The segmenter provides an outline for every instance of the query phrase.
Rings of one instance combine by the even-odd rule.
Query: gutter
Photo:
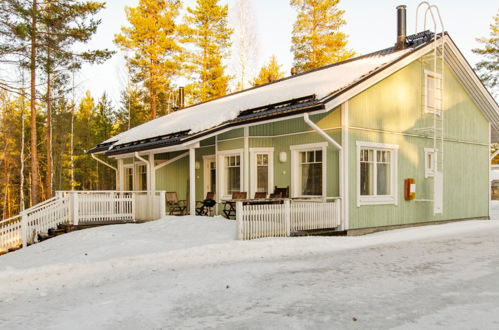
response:
[[[112,169],[116,172],[117,172],[117,168],[102,160],[97,157],[96,157],[94,153],[92,153],[90,154],[92,158],[106,166]]]

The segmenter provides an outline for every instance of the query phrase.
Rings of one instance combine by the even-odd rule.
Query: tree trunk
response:
[[[151,120],[156,118],[157,116],[157,89],[154,87],[152,87],[151,90]]]
[[[46,182],[46,186],[47,198],[51,198],[53,194],[52,188],[53,186],[53,176],[52,145],[52,107],[51,78],[51,74],[49,71],[47,74],[47,95],[46,99],[47,107],[47,165]],[[48,53],[48,59],[50,62],[50,50]]]
[[[36,39],[36,27],[37,0],[33,0],[32,15],[31,50],[30,66],[31,76],[31,103],[30,101],[31,113],[30,123],[31,129],[31,178],[32,182],[31,187],[31,203],[34,205],[39,202],[39,184],[38,180],[39,174],[38,162],[37,145],[36,115],[36,50],[37,46]]]
[[[20,188],[19,186],[20,192],[20,211],[23,211],[25,207],[24,188],[24,158],[25,136],[25,101],[24,78],[24,74],[23,72],[22,81],[22,86],[21,103],[22,101],[21,108],[21,139],[20,162]]]

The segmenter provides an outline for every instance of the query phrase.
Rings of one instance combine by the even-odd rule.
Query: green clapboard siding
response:
[[[432,202],[404,201],[404,178],[416,178],[416,199],[432,199],[432,178],[424,179],[424,148],[433,148],[433,140],[418,128],[429,127],[433,122],[433,115],[425,113],[423,107],[424,69],[431,69],[431,61],[426,57],[411,64],[355,97],[349,101],[350,142],[349,146],[350,228],[353,229],[402,224],[409,224],[430,221],[482,217],[488,216],[488,159],[489,151],[488,122],[459,82],[451,69],[447,68],[445,74],[445,96],[444,100],[445,136],[447,140],[444,146],[444,211],[442,215],[434,216]],[[357,150],[356,141],[365,141],[399,145],[398,160],[398,205],[369,205],[357,206]]]

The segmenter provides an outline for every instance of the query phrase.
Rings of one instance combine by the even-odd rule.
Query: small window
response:
[[[240,155],[231,155],[225,157],[225,193],[229,195],[233,193],[233,192],[237,192],[241,191],[241,174]]]
[[[424,151],[425,151],[425,155],[424,159],[425,163],[425,178],[434,177],[436,160],[436,154],[432,148],[425,148]]]
[[[441,88],[442,83],[441,76],[433,72],[425,70],[425,112],[439,114],[442,109],[442,86]]]
[[[358,192],[359,204],[396,204],[396,158],[398,146],[364,142],[358,142]]]

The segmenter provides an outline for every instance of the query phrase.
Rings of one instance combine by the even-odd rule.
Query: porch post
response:
[[[149,156],[149,164],[150,172],[148,190],[151,191],[155,191],[156,189],[156,179],[155,158],[155,154],[151,153]]]
[[[123,159],[118,159],[117,161],[118,165],[117,178],[116,190],[121,191],[125,190],[124,179],[124,163]]]
[[[340,162],[343,162],[340,165],[340,177],[341,193],[340,195],[342,199],[341,202],[341,213],[340,211],[341,218],[340,218],[342,230],[349,230],[349,105],[347,101],[341,105],[341,106],[342,146]]]
[[[244,130],[244,149],[243,162],[244,178],[243,185],[244,183],[243,191],[247,192],[248,198],[251,198],[249,188],[249,127],[245,125]]]
[[[195,190],[195,149],[196,148],[192,147],[189,150],[189,207],[190,215],[195,215],[195,210],[196,200],[195,195],[196,197]]]

